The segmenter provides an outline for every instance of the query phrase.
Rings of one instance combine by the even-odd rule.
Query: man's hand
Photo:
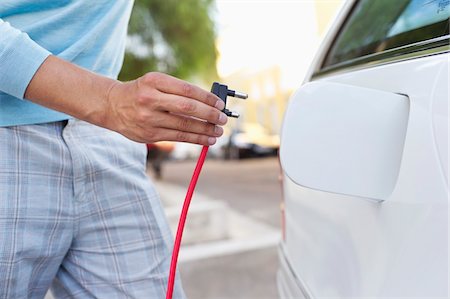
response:
[[[224,109],[224,103],[215,95],[189,83],[162,73],[149,73],[138,79],[130,82],[114,84],[108,93],[104,126],[116,131],[133,140],[148,143],[165,140],[170,141],[179,141],[207,145],[213,145],[216,141],[216,137],[223,135],[223,129],[219,125],[224,125],[227,121],[227,116],[219,110]]]
[[[224,125],[227,121],[226,115],[220,111],[224,106],[223,102],[213,94],[186,82],[161,73],[149,73],[136,80],[124,83],[95,74],[54,56],[50,56],[41,66],[31,81],[25,93],[25,98],[44,106],[73,116],[77,118],[118,132],[130,139],[140,142],[151,143],[158,141],[179,141],[207,145],[215,144],[217,137],[222,135],[223,129],[216,125]]]

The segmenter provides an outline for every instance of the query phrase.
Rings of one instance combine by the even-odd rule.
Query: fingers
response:
[[[160,109],[163,111],[168,111],[172,113],[195,117],[199,119],[204,120],[213,124],[222,125],[226,124],[228,119],[224,113],[217,109],[211,107],[201,102],[195,101],[189,98],[171,94],[161,94],[161,105]]]
[[[202,145],[210,146],[216,143],[217,138],[205,135],[174,130],[170,129],[160,129],[158,133],[161,137],[157,139],[168,141],[184,142]]]
[[[207,122],[192,118],[179,115],[175,115],[165,112],[162,113],[165,114],[160,116],[162,117],[158,117],[158,127],[163,128],[181,131],[191,133],[210,136],[211,137],[220,137],[223,133],[223,129],[220,127]]]
[[[211,145],[215,143],[217,138],[223,134],[223,129],[217,126],[226,124],[227,116],[221,111],[224,107],[224,102],[211,93],[189,83],[161,73],[149,73],[136,80],[125,83],[114,89],[108,95],[107,121],[111,123],[108,127],[135,141],[150,143],[162,140],[184,142],[205,145]]]
[[[149,73],[144,76],[145,82],[153,86],[162,93],[166,93],[180,96],[193,99],[203,103],[209,106],[215,107],[221,111],[224,107],[224,103],[215,95],[195,85],[191,84],[187,82],[171,76],[161,73]]]

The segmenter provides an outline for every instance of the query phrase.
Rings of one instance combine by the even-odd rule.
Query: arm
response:
[[[222,125],[226,123],[226,116],[220,111],[223,107],[223,102],[214,95],[186,82],[161,73],[149,73],[133,81],[124,83],[98,75],[56,57],[32,41],[28,36],[0,20],[0,90],[20,98],[25,98],[46,107],[66,113],[75,117],[118,132],[135,141],[150,143],[163,140],[174,141],[181,141],[206,145],[213,144],[218,136],[224,131],[215,125]]]
[[[196,86],[170,76],[159,73],[149,73],[133,81],[124,83],[95,74],[51,55],[45,61],[36,73],[26,90],[25,97],[39,104],[71,115],[75,117],[118,132],[135,141],[150,143],[163,140],[188,142],[206,145],[214,144],[218,136],[222,135],[223,130],[215,125],[224,125],[228,118],[220,111],[223,107],[223,102],[214,95]]]

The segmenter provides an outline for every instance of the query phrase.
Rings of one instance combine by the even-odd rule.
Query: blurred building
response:
[[[343,2],[343,0],[314,0],[317,24],[317,31],[318,35],[322,37],[327,32],[325,32]]]
[[[241,118],[228,122],[231,130],[245,130],[250,135],[257,135],[267,143],[269,139],[273,142],[278,139],[284,112],[289,98],[294,89],[300,85],[317,48],[329,25],[343,1],[339,0],[324,0],[306,1],[300,0],[296,1],[278,3],[274,1],[267,3],[261,0],[256,11],[253,1],[239,3],[223,1],[218,1],[219,14],[224,11],[223,19],[228,22],[224,25],[218,41],[219,56],[218,69],[223,81],[232,88],[249,93],[249,97],[246,101],[230,99],[228,104],[231,109],[241,114]],[[242,47],[234,46],[230,47],[231,38]],[[233,10],[233,15],[226,16],[228,10]],[[242,22],[243,17],[248,18]]]

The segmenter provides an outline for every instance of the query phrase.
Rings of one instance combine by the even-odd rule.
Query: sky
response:
[[[217,0],[215,18],[217,23],[218,35],[217,45],[219,50],[218,71],[220,76],[226,77],[241,70],[251,71],[252,72],[266,69],[272,66],[279,66],[282,74],[282,86],[287,89],[295,88],[302,80],[312,60],[321,39],[319,35],[317,26],[315,4],[313,0],[270,1],[266,0]]]

